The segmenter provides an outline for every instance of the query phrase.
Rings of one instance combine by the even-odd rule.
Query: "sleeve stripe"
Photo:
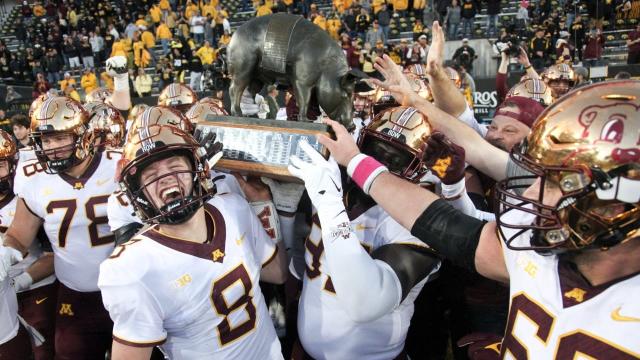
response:
[[[136,342],[128,340],[125,340],[113,334],[112,336],[113,340],[127,346],[136,347],[151,347],[159,345],[164,344],[166,340],[166,338],[160,340],[147,342]]]
[[[274,260],[278,252],[279,251],[277,246],[276,246],[272,255],[262,264],[262,268],[266,267],[266,266]]]

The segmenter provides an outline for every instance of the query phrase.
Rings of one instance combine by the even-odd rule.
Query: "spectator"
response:
[[[571,54],[569,41],[570,34],[566,31],[560,31],[560,38],[556,42],[555,50],[557,62],[571,62]]]
[[[535,33],[535,37],[530,40],[529,49],[530,56],[532,64],[535,69],[541,69],[546,65],[548,58],[548,53],[550,48],[549,39],[544,38],[544,31],[542,28],[538,28]]]
[[[143,97],[148,96],[151,94],[153,79],[145,72],[143,68],[138,68],[138,74],[135,79],[134,86],[135,90],[139,97]]]
[[[603,37],[602,32],[599,28],[597,29],[592,29],[587,36],[585,42],[585,48],[583,56],[584,60],[587,64],[594,65],[601,59],[604,50],[605,40],[604,35]]]
[[[498,15],[500,12],[500,8],[501,4],[500,0],[486,0],[487,6],[487,23],[486,28],[488,38],[497,37],[497,31]]]
[[[11,118],[11,122],[13,133],[14,138],[16,142],[17,148],[20,149],[31,146],[31,141],[29,136],[30,130],[30,119],[23,114],[16,114]]]
[[[114,85],[113,78],[107,73],[106,68],[104,71],[100,73],[100,79],[104,87],[108,89],[113,91],[114,87]]]
[[[202,91],[202,85],[201,87],[202,80],[203,64],[200,58],[197,54],[196,50],[192,50],[192,55],[189,61],[190,81],[190,88],[195,91]]]
[[[216,56],[216,50],[211,47],[209,42],[205,41],[203,46],[198,49],[195,53],[196,56],[199,57],[203,65],[207,66],[213,64],[214,61]]]
[[[640,64],[640,22],[636,26],[635,30],[630,32],[626,44],[628,48],[628,55],[627,64]]]
[[[156,73],[159,74],[160,81],[159,88],[163,89],[174,81],[173,73],[173,69],[170,62],[168,58],[161,58],[156,67]]]
[[[46,94],[49,89],[51,89],[51,85],[49,83],[45,78],[43,73],[38,73],[36,76],[36,80],[33,84],[33,90],[32,94],[34,99],[41,95],[42,95]]]
[[[328,19],[327,24],[327,30],[332,38],[335,40],[339,40],[340,36],[339,33],[342,28],[342,23],[337,13],[334,13],[331,18]]]
[[[382,31],[378,24],[377,20],[374,20],[372,25],[367,32],[366,37],[366,42],[371,45],[372,49],[379,41],[383,42],[384,40],[384,36]]]
[[[277,101],[278,91],[276,85],[269,85],[267,88],[267,95],[266,100],[269,107],[269,111],[267,115],[267,119],[276,119],[279,110],[279,106]]]
[[[448,40],[458,40],[458,33],[460,25],[461,19],[461,8],[458,4],[458,0],[452,0],[451,5],[446,8],[446,13],[443,23],[447,29]]]
[[[170,58],[174,74],[174,80],[180,83],[184,83],[184,73],[186,69],[187,71],[188,62],[186,58],[180,51],[181,50],[177,48],[173,48],[171,53],[169,57]]]
[[[190,26],[190,30],[193,35],[193,39],[195,40],[196,44],[201,45],[204,40],[204,28],[205,18],[201,16],[199,11],[197,9],[189,21]]]
[[[348,7],[342,17],[342,23],[344,27],[344,29],[346,33],[349,37],[354,38],[357,34],[357,23],[356,19],[357,19],[356,15],[353,13],[353,9]]]
[[[418,42],[414,42],[413,46],[407,51],[405,59],[405,67],[413,64],[424,64],[426,60],[426,53],[423,49]]]
[[[63,56],[68,63],[66,65],[72,69],[76,69],[80,67],[80,63],[79,52],[73,38],[69,36],[65,36],[62,50]]]
[[[401,18],[405,18],[407,15],[408,4],[408,0],[392,0],[393,7],[394,9],[394,13],[398,13]]]
[[[168,55],[169,51],[169,44],[172,38],[172,36],[171,32],[169,28],[165,22],[163,22],[157,27],[156,32],[156,37],[160,42],[162,46],[162,53],[164,56]]]
[[[95,62],[101,64],[104,58],[105,43],[105,39],[98,33],[92,31],[90,32],[89,43],[91,44],[91,48]]]
[[[326,19],[321,11],[317,13],[317,14],[313,19],[313,23],[322,29],[326,31],[327,29],[326,23],[327,23]]]
[[[477,13],[477,6],[473,0],[464,0],[464,1],[461,7],[461,14],[463,30],[463,37],[470,37],[473,35],[474,27],[474,20]]]
[[[67,87],[68,87],[71,85],[75,85],[76,83],[75,79],[72,78],[69,72],[65,72],[64,75],[64,79],[59,82],[60,88],[60,89],[62,92],[66,92]]]
[[[469,40],[466,38],[462,40],[462,46],[455,51],[452,58],[458,65],[462,65],[466,70],[471,71],[473,68],[473,62],[477,57],[473,48],[469,44]]]
[[[225,30],[223,35],[220,38],[218,43],[219,47],[226,47],[229,43],[231,40],[231,36],[229,31]]]
[[[592,82],[589,77],[589,71],[586,67],[578,66],[574,68],[575,82],[574,88],[576,88],[592,84]]]
[[[574,59],[583,60],[583,55],[584,41],[586,37],[585,28],[586,28],[585,24],[582,19],[581,15],[578,13],[575,18],[575,20],[570,27],[571,31],[571,35],[574,42],[575,48],[578,53],[574,55]]]
[[[369,27],[370,23],[370,19],[368,14],[367,13],[366,9],[362,8],[361,8],[359,13],[356,17],[356,27],[355,29],[358,37],[362,39],[365,39],[365,35]]]
[[[427,54],[428,56],[429,48],[428,39],[426,34],[422,34],[418,39],[418,43],[423,50],[426,56]]]
[[[70,84],[65,88],[64,93],[64,95],[73,99],[79,102],[81,101],[81,98],[79,94],[75,88],[75,86],[74,84]]]
[[[88,67],[92,68],[95,66],[94,61],[93,54],[93,50],[88,37],[84,36],[81,41],[79,49],[79,54],[82,58],[82,63],[85,68]]]
[[[0,56],[0,78],[5,79],[11,79],[12,77],[12,73],[8,62],[6,57],[2,56],[1,58]]]
[[[271,6],[264,2],[266,1],[262,0],[260,2],[260,4],[256,10],[256,17],[264,16],[265,15],[272,14]]]
[[[7,93],[5,97],[5,101],[7,105],[11,105],[15,100],[18,100],[22,98],[22,95],[21,95],[17,92],[13,86],[7,86]]]
[[[421,19],[417,18],[416,18],[412,29],[413,37],[413,41],[418,41],[421,36],[423,35],[424,27],[424,26]]]
[[[86,95],[97,88],[98,88],[98,81],[96,76],[93,72],[92,69],[93,68],[85,67],[84,72],[81,78],[80,84],[85,94]]]
[[[528,7],[529,4],[527,0],[521,0],[520,5],[516,14],[516,26],[518,30],[520,32],[527,28],[529,20],[529,16]]]

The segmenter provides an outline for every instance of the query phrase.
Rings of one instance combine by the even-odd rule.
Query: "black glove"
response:
[[[205,136],[200,128],[196,128],[195,132],[194,132],[193,136],[198,143],[205,149],[206,153],[206,159],[209,160],[215,155],[223,149],[223,143],[215,141],[216,137],[216,133],[212,132],[208,132]]]

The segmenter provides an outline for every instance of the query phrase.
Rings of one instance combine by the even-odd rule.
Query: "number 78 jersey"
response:
[[[108,227],[107,210],[108,196],[118,188],[114,178],[117,162],[120,158],[120,153],[113,151],[97,152],[81,178],[74,178],[65,174],[46,174],[38,161],[29,161],[21,163],[16,170],[14,190],[33,214],[43,220],[44,229],[52,245],[54,256],[55,275],[64,285],[79,292],[91,292],[99,290],[97,284],[100,263],[110,255],[114,246],[114,236]]]

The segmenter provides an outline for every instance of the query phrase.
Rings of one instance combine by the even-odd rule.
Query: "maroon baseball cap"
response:
[[[538,101],[530,98],[519,96],[512,96],[505,100],[497,109],[494,116],[500,115],[512,118],[519,121],[529,127],[530,129],[538,116],[543,112],[544,106]],[[515,113],[511,111],[508,111],[504,108],[515,105],[519,109],[520,113]]]

